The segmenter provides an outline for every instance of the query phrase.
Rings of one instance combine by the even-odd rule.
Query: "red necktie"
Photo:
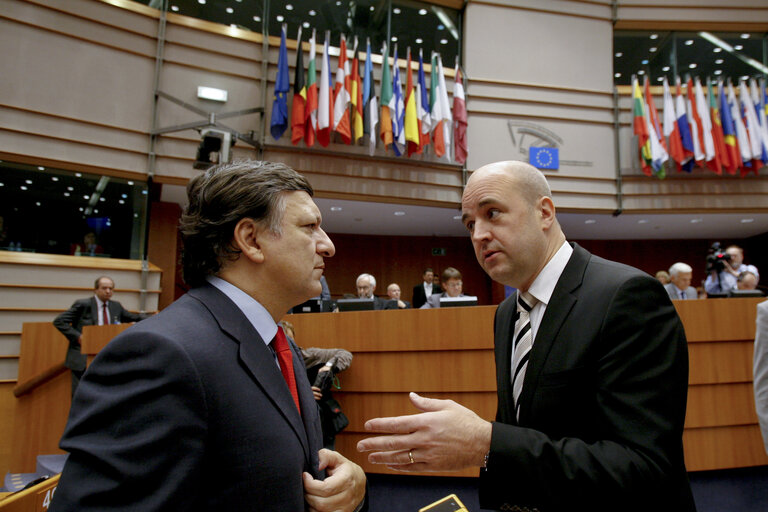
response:
[[[108,325],[110,324],[109,320],[109,316],[107,306],[107,302],[103,303],[103,325]]]
[[[273,347],[278,357],[281,371],[290,391],[299,413],[301,412],[293,365],[293,356],[282,328],[278,325],[277,333],[272,342]]]

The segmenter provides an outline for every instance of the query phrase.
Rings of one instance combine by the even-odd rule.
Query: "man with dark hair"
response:
[[[325,257],[334,256],[335,248],[321,226],[321,213],[311,198],[313,190],[304,177],[282,164],[252,161],[216,166],[193,179],[188,186],[189,203],[181,219],[184,279],[194,288],[161,313],[116,337],[96,358],[82,380],[60,447],[70,452],[51,510],[181,510],[338,511],[351,512],[364,504],[365,476],[361,468],[336,452],[323,449],[319,415],[298,347],[288,341],[277,323],[290,308],[320,293]]]
[[[111,300],[115,285],[111,277],[103,276],[96,279],[94,283],[94,297],[76,300],[69,309],[56,317],[53,322],[54,326],[68,339],[69,343],[65,361],[65,366],[71,370],[72,392],[73,397],[86,366],[86,356],[81,353],[81,336],[83,327],[87,325],[103,325],[136,322],[144,319],[146,315],[133,313],[125,309],[119,302]]]
[[[441,273],[441,287],[444,291],[440,293],[433,293],[428,299],[425,304],[422,305],[420,309],[429,309],[440,308],[440,298],[452,297],[452,298],[465,296],[463,293],[462,273],[453,267],[448,267]]]
[[[428,298],[434,294],[438,294],[442,292],[441,287],[437,284],[434,283],[434,272],[432,268],[426,268],[422,275],[423,282],[413,288],[413,301],[412,299],[413,308],[418,309],[426,302]]]
[[[518,290],[499,305],[495,319],[495,352],[498,410],[495,422],[486,421],[456,402],[410,395],[411,402],[423,412],[415,415],[368,420],[365,430],[395,434],[363,439],[358,444],[359,451],[371,451],[367,460],[403,471],[436,471],[480,467],[480,507],[493,510],[694,511],[695,507],[684,463],[682,438],[686,407],[688,376],[687,346],[682,324],[663,286],[645,272],[594,256],[576,244],[568,243],[556,218],[554,203],[544,174],[524,162],[500,162],[479,168],[469,179],[462,198],[462,216],[481,266],[493,280]]]

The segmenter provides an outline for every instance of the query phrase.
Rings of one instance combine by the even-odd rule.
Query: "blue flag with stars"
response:
[[[288,127],[288,117],[287,94],[289,90],[289,74],[287,58],[286,39],[286,26],[284,23],[281,33],[281,42],[278,60],[278,69],[274,91],[275,98],[273,103],[270,127],[270,131],[274,139],[277,140],[281,137]]]
[[[529,163],[539,169],[546,169],[555,170],[559,168],[559,148],[543,147],[529,147]]]

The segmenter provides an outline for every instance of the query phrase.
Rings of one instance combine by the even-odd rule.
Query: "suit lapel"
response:
[[[99,315],[98,304],[94,296],[90,300],[92,325],[99,325]]]
[[[261,388],[289,424],[301,443],[307,460],[312,460],[309,442],[303,422],[277,364],[274,355],[242,312],[227,296],[213,286],[207,284],[187,292],[193,297],[201,301],[211,312],[216,319],[221,329],[239,344],[239,356],[246,370]],[[299,361],[293,349],[294,370],[296,374],[301,406],[309,414],[314,404],[314,398],[309,404],[307,393],[312,397],[306,377],[303,362]],[[304,374],[303,386],[299,377]]]
[[[560,330],[565,320],[577,301],[577,297],[572,292],[581,285],[590,254],[576,244],[573,244],[574,250],[558,281],[542,318],[531,350],[520,400],[521,404],[520,418],[524,420],[527,410],[529,409],[544,366]]]
[[[497,372],[497,388],[499,399],[499,421],[509,424],[517,424],[513,410],[513,396],[510,381],[511,371],[512,337],[514,330],[516,308],[515,307],[517,294],[516,293],[501,303],[497,311],[494,329],[495,349]]]

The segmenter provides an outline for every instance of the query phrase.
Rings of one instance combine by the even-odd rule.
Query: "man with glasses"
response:
[[[463,287],[462,276],[459,270],[452,267],[448,267],[441,273],[441,286],[444,292],[432,295],[428,298],[426,303],[419,308],[423,309],[440,308],[440,299],[443,297],[460,297],[465,296],[462,292]]]

